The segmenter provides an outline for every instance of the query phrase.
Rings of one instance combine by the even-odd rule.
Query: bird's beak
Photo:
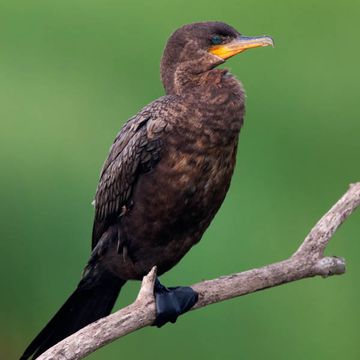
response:
[[[217,56],[225,60],[248,49],[253,48],[259,47],[270,46],[268,45],[275,46],[272,38],[268,36],[262,36],[252,37],[240,36],[228,43],[217,45],[212,46],[208,51],[212,54]]]

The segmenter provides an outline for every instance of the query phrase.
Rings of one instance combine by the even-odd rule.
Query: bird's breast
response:
[[[221,88],[211,102],[196,97],[178,100],[167,107],[166,125],[162,134],[162,148],[159,161],[152,170],[139,176],[133,190],[131,210],[121,220],[121,237],[125,241],[128,255],[131,266],[121,261],[117,265],[119,273],[128,278],[140,278],[150,270],[152,266],[157,265],[159,274],[163,273],[173,267],[202,236],[224,200],[229,187],[235,164],[238,137],[242,122],[244,105],[240,94]]]
[[[207,136],[201,136],[194,142],[189,142],[192,136],[179,138],[178,133],[172,133],[168,138],[161,155],[161,159],[155,168],[150,172],[141,176],[134,190],[133,199],[133,206],[128,216],[122,220],[122,232],[129,246],[129,252],[135,271],[131,277],[142,277],[153,265],[157,265],[160,274],[168,270],[176,264],[194,244],[198,242],[222,203],[228,190],[235,163],[236,143],[220,148],[206,145]]]

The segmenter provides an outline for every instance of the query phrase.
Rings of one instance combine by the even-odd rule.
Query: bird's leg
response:
[[[156,308],[157,316],[155,321],[153,325],[158,327],[162,326],[168,322],[175,323],[179,315],[183,314],[192,308],[198,299],[198,293],[194,291],[191,287],[173,287],[167,288],[161,284],[158,278],[157,278],[155,283],[154,290],[156,304]]]

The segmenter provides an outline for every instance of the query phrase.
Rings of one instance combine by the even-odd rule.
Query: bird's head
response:
[[[223,63],[229,58],[246,50],[252,48],[273,45],[272,37],[264,36],[251,37],[243,36],[236,30],[227,24],[220,22],[203,22],[185,25],[174,32],[169,39],[166,45],[161,62],[161,78],[167,93],[176,93],[176,77],[180,71],[183,76],[185,72],[191,75],[196,75],[206,72]]]

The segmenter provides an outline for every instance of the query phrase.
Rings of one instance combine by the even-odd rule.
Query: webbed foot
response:
[[[162,326],[168,322],[175,323],[179,315],[184,313],[191,309],[198,299],[198,294],[190,287],[173,287],[167,288],[161,284],[157,278],[154,287],[156,306],[157,316],[155,321],[153,325],[158,327]]]

